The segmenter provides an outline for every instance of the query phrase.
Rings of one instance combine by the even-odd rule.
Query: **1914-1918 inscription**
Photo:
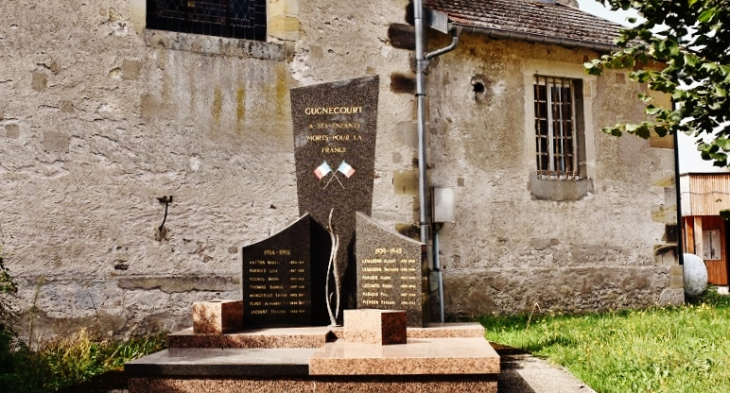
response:
[[[424,297],[422,293],[423,259],[420,243],[414,240],[382,228],[371,219],[362,213],[357,213],[357,222],[356,253],[357,267],[357,296],[358,308],[390,309],[403,310],[407,311],[409,326],[423,326],[423,301]]]
[[[243,276],[242,284],[244,315],[244,327],[300,326],[309,326],[313,324],[312,280],[311,227],[318,225],[306,214],[296,222],[277,234],[263,241],[243,248]],[[316,266],[323,264],[315,261]],[[321,274],[319,269],[313,269]]]

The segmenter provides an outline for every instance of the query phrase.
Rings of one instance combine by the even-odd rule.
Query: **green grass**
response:
[[[165,335],[159,335],[122,341],[93,341],[84,330],[68,339],[47,343],[37,350],[32,350],[23,344],[19,344],[2,354],[11,361],[12,366],[0,370],[0,392],[19,393],[53,392],[71,386],[77,385],[107,371],[121,370],[124,363],[164,348],[166,346]]]
[[[717,295],[713,290],[682,307],[622,311],[581,315],[543,315],[507,317],[485,317],[480,320],[487,330],[486,337],[493,342],[526,350],[537,356],[544,357],[566,367],[580,379],[600,393],[617,392],[715,392],[730,391],[730,297]]]

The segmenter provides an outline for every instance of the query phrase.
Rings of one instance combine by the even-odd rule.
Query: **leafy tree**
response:
[[[0,255],[0,391],[8,391],[4,376],[12,370],[14,361],[12,350],[12,344],[14,336],[14,332],[10,324],[12,315],[9,311],[9,305],[5,296],[17,293],[17,287],[4,265],[2,257]]]
[[[704,136],[705,141],[698,140],[698,148],[704,160],[714,160],[715,166],[727,166],[730,149],[730,60],[730,0],[596,0],[604,5],[608,3],[613,10],[634,8],[646,20],[632,28],[623,31],[617,43],[622,49],[585,64],[588,74],[599,75],[606,69],[634,68],[629,77],[641,83],[647,83],[650,90],[670,94],[674,103],[674,108],[660,107],[650,96],[642,94],[639,98],[647,103],[645,110],[650,120],[637,124],[619,124],[604,128],[604,132],[619,136],[625,132],[646,138],[654,131],[661,136],[683,132],[697,136]]]
[[[9,294],[15,294],[17,291],[17,286],[10,275],[7,269],[5,268],[3,259],[0,255],[0,330],[3,326],[3,322],[7,322],[7,318],[9,317],[9,305],[5,296]]]

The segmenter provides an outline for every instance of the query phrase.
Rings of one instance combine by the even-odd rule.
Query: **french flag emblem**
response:
[[[321,165],[317,167],[314,171],[315,176],[320,180],[332,171],[331,167],[330,167],[326,161],[321,164]]]
[[[355,172],[355,169],[350,165],[344,161],[339,165],[337,171],[340,172],[349,179]]]

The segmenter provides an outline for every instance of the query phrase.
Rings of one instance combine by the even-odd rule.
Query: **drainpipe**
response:
[[[427,214],[427,180],[426,173],[427,169],[426,110],[426,94],[425,73],[430,60],[455,49],[457,45],[461,28],[451,28],[452,43],[448,46],[426,54],[423,0],[413,0],[416,49],[416,90],[417,108],[418,150],[419,169],[420,239],[423,247],[427,247],[429,238],[429,229],[430,225]],[[439,279],[438,287],[439,297],[440,321],[444,322],[444,312],[442,280]],[[431,265],[433,270],[441,274],[439,266]],[[434,248],[438,253],[438,243]]]
[[[416,45],[416,86],[418,141],[419,139],[418,151],[419,169],[420,241],[424,244],[428,244],[429,236],[429,223],[427,215],[427,193],[426,170],[427,162],[426,119],[426,95],[425,73],[430,60],[455,49],[458,43],[458,37],[462,28],[451,28],[452,43],[448,46],[429,53],[425,53],[425,36],[424,23],[423,0],[414,0],[414,18]]]
[[[416,49],[416,88],[417,110],[418,147],[419,173],[419,195],[420,213],[419,217],[420,225],[420,240],[423,245],[427,245],[429,237],[428,235],[429,225],[426,210],[427,203],[426,194],[426,135],[425,100],[426,96],[425,83],[425,73],[428,63],[425,57],[425,42],[423,0],[413,0]]]
[[[434,271],[437,272],[438,282],[439,313],[439,322],[444,324],[445,320],[443,283],[443,273],[440,266],[439,251],[439,232],[443,224],[441,223],[434,223],[433,228],[433,261]]]

